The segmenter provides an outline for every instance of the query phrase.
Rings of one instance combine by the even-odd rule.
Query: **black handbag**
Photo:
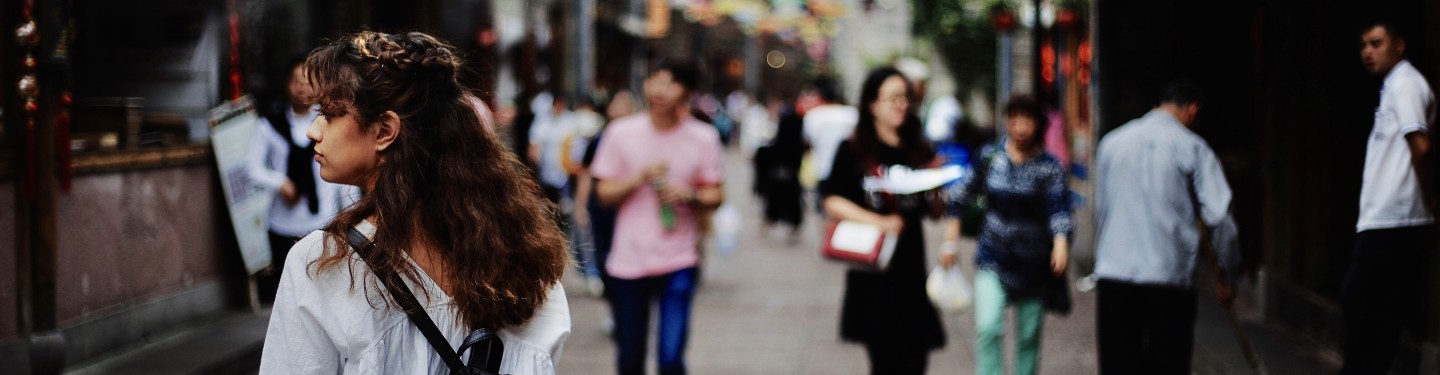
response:
[[[475,329],[468,335],[457,351],[451,348],[433,321],[425,312],[411,291],[396,274],[381,278],[381,282],[390,292],[399,306],[404,310],[411,321],[422,333],[435,351],[440,355],[453,375],[498,375],[504,348],[502,340],[491,330],[486,328]],[[367,259],[374,244],[360,231],[353,227],[348,230],[348,242],[363,259]],[[470,364],[464,364],[460,357],[469,349],[473,349]]]
[[[1073,302],[1070,290],[1070,282],[1067,274],[1060,274],[1062,275],[1052,277],[1047,284],[1045,294],[1043,301],[1045,309],[1050,312],[1062,316],[1067,316],[1072,310],[1073,306]]]
[[[971,184],[973,191],[966,191],[961,193],[968,193],[969,197],[966,202],[959,202],[957,214],[961,217],[962,227],[962,235],[978,239],[983,230],[987,206],[985,190],[987,188],[989,173],[995,157],[1003,157],[1004,144],[998,141],[990,147],[981,147],[980,155],[973,164],[973,180]]]

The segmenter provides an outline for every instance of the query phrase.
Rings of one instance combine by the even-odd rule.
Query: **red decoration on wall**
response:
[[[242,80],[240,68],[240,15],[237,9],[235,0],[227,0],[228,11],[230,52],[230,65],[231,73],[229,78],[232,85],[230,99],[232,100],[239,99],[243,94],[243,90],[241,84]]]
[[[998,31],[1005,32],[1009,31],[1015,24],[1015,18],[1013,13],[1009,11],[998,11],[992,15],[992,24]]]
[[[19,79],[15,84],[19,96],[24,101],[23,112],[19,117],[24,119],[26,125],[25,134],[25,164],[23,174],[23,190],[27,199],[33,201],[37,193],[37,180],[38,136],[35,124],[38,107],[37,99],[40,93],[38,79],[36,75],[37,64],[33,57],[32,51],[38,45],[40,38],[38,26],[32,16],[34,0],[24,0],[22,6],[22,13],[23,17],[18,27],[14,31],[14,37],[17,45],[24,49],[21,65],[23,69]]]
[[[61,104],[56,117],[56,146],[57,159],[56,176],[59,181],[61,191],[68,194],[71,190],[72,174],[73,169],[72,162],[71,135],[70,122],[71,118],[69,110],[73,101],[72,94],[67,91],[61,94]]]
[[[1064,29],[1072,29],[1079,24],[1079,16],[1077,10],[1070,8],[1061,8],[1056,15],[1056,25]]]
[[[1054,45],[1048,41],[1047,41],[1042,44],[1041,51],[1041,73],[1043,81],[1047,86],[1053,86],[1055,79],[1055,75],[1054,66],[1056,61],[1056,57]]]

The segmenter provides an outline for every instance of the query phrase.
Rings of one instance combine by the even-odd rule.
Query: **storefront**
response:
[[[493,68],[498,59],[496,40],[484,37],[495,28],[493,2],[481,0],[392,1],[314,0],[35,1],[0,2],[0,21],[8,41],[0,44],[0,100],[5,104],[0,129],[0,323],[0,372],[40,373],[97,359],[179,327],[210,321],[225,313],[257,308],[226,204],[211,138],[211,109],[245,95],[267,104],[275,95],[286,63],[342,31],[419,29],[435,32],[474,52],[476,66]],[[496,69],[476,71],[476,83],[486,92],[494,92]]]
[[[1440,17],[1440,7],[1432,2],[1403,0],[1361,3],[1341,1],[1238,1],[1198,2],[1096,1],[1096,126],[1101,134],[1143,114],[1156,104],[1160,90],[1167,82],[1182,78],[1197,82],[1208,92],[1197,130],[1220,156],[1235,195],[1232,209],[1240,225],[1248,293],[1263,316],[1338,348],[1342,333],[1336,299],[1350,263],[1366,140],[1371,127],[1380,79],[1365,72],[1361,64],[1359,38],[1368,21],[1385,17],[1413,29],[1408,43],[1409,59],[1434,83],[1440,75],[1440,27],[1429,21]],[[1406,373],[1417,371],[1423,360],[1435,364],[1440,317],[1432,302],[1425,322],[1418,322],[1408,335],[1396,368]],[[1435,295],[1416,297],[1436,301]]]

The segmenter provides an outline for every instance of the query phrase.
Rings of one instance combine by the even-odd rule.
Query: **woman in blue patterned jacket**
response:
[[[1040,331],[1043,325],[1047,294],[1054,290],[1056,278],[1064,276],[1068,259],[1068,237],[1072,228],[1065,171],[1055,157],[1045,152],[1043,135],[1047,126],[1041,107],[1031,96],[1015,96],[1005,107],[1007,136],[997,145],[987,147],[977,159],[975,173],[950,190],[951,212],[946,231],[946,241],[942,244],[940,263],[946,267],[954,265],[956,244],[960,232],[959,205],[983,196],[985,200],[984,223],[965,223],[982,226],[976,258],[974,305],[977,329],[976,375],[1003,374],[1002,338],[1004,333],[1004,313],[1007,306],[1015,308],[1016,348],[1013,374],[1032,375],[1037,371]]]

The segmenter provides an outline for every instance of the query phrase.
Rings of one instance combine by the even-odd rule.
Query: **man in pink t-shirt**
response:
[[[618,205],[612,249],[605,266],[614,280],[607,288],[615,321],[618,374],[643,374],[651,302],[658,298],[660,305],[657,349],[660,374],[685,374],[684,355],[691,304],[694,292],[700,232],[696,214],[723,203],[723,154],[718,132],[712,127],[689,116],[686,102],[700,76],[694,65],[681,61],[665,61],[655,67],[643,83],[650,110],[616,120],[606,129],[591,166],[591,173],[599,180],[597,191],[601,205]]]

